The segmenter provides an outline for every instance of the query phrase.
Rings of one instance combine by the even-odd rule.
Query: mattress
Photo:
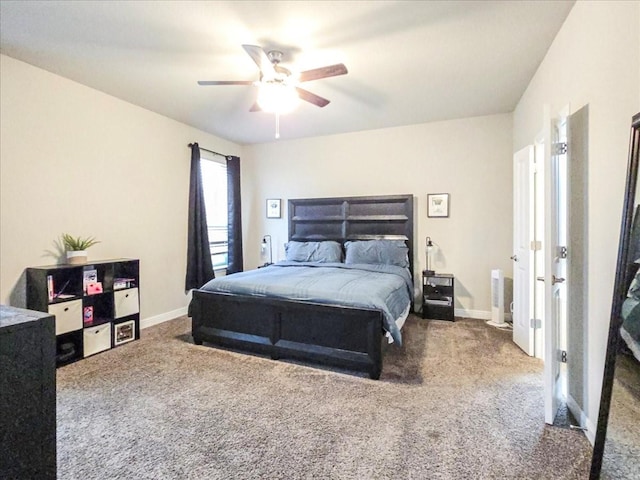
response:
[[[199,290],[305,301],[323,304],[377,309],[383,313],[383,324],[385,329],[396,343],[401,344],[403,339],[399,328],[408,314],[412,298],[413,283],[409,272],[406,268],[390,265],[297,262],[283,261],[270,266],[214,279],[206,284]]]

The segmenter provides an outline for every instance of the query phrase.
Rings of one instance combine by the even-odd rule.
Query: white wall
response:
[[[490,269],[502,267],[509,278],[513,274],[509,258],[512,248],[512,123],[510,114],[497,115],[289,141],[243,147],[243,221],[245,228],[245,267],[254,267],[260,263],[260,238],[267,233],[273,236],[274,259],[284,258],[283,244],[287,239],[287,199],[296,198],[369,195],[411,194],[415,196],[415,229],[416,273],[425,267],[425,237],[429,235],[438,247],[435,252],[435,271],[455,273],[456,277],[456,308],[481,317],[490,312]],[[426,218],[426,193],[450,193],[450,218]],[[266,198],[283,198],[283,218],[278,220],[264,218]]]
[[[489,270],[499,266],[511,277],[509,257],[511,250],[511,118],[508,114],[245,147],[241,147],[4,55],[0,56],[0,128],[0,220],[0,302],[24,307],[24,268],[59,262],[49,253],[62,232],[96,236],[102,242],[89,250],[90,259],[128,257],[141,259],[141,318],[159,318],[184,308],[188,300],[184,293],[189,149],[185,146],[194,140],[207,148],[242,157],[243,217],[246,268],[258,266],[260,237],[270,232],[281,256],[286,234],[286,199],[300,197],[413,193],[416,197],[416,272],[424,267],[424,237],[430,235],[438,247],[435,252],[435,270],[454,272],[457,277],[457,309],[481,317],[489,310]],[[451,193],[451,217],[447,219],[426,219],[426,193]],[[282,220],[266,220],[264,201],[270,197],[285,199]]]
[[[630,124],[632,115],[640,110],[640,2],[612,2],[578,1],[573,8],[514,112],[513,121],[515,151],[530,143],[541,130],[543,105],[549,103],[552,112],[558,112],[563,106],[570,104],[572,112],[589,103],[588,224],[588,330],[587,401],[585,407],[592,439],[597,421],[613,286],[627,162]]]
[[[190,150],[187,143],[197,141],[203,147],[228,154],[241,155],[239,146],[14,59],[1,55],[0,60],[0,220],[0,303],[24,306],[24,271],[27,267],[57,263],[57,257],[46,254],[63,232],[84,236],[95,236],[102,242],[88,250],[90,259],[129,257],[141,259],[141,317],[148,320],[159,319],[185,307],[188,300],[184,291]]]

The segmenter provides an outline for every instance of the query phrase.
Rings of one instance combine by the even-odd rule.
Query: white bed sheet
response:
[[[406,308],[395,321],[395,322],[399,330],[401,331],[407,319],[410,312],[410,310],[411,304],[409,303]],[[394,343],[394,341],[389,332],[386,332],[385,335],[387,337],[388,341],[389,344]]]

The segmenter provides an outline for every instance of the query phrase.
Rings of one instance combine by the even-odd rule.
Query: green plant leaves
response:
[[[101,242],[92,237],[83,238],[79,236],[78,237],[74,237],[67,233],[63,233],[61,237],[62,238],[62,242],[68,251],[76,251],[85,250],[94,245]]]

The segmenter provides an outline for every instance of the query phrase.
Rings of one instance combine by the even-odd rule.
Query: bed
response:
[[[640,362],[640,270],[637,270],[628,290],[627,296],[623,303],[621,312],[622,320],[622,324],[620,328],[620,334],[626,345],[638,362]],[[640,260],[633,263],[637,269]]]
[[[627,264],[627,270],[625,274],[626,282],[629,286],[627,291],[627,295],[622,305],[621,313],[622,321],[620,329],[621,338],[623,339],[626,346],[636,359],[640,363],[640,207],[636,205],[629,240],[629,248],[628,257],[630,260]]]
[[[338,295],[333,298],[326,298],[311,289],[316,280],[306,276],[319,269],[329,269],[354,275],[359,266],[324,265],[284,262],[272,266],[217,279],[217,292],[203,287],[194,291],[190,307],[194,344],[207,343],[251,353],[267,355],[274,359],[284,358],[364,372],[374,379],[380,378],[384,351],[391,336],[397,345],[402,343],[401,335],[392,328],[398,308],[386,308],[363,294],[371,288],[354,287],[350,280],[345,281],[356,298],[352,303]],[[291,243],[337,242],[341,248],[376,240],[401,243],[406,246],[407,278],[404,283],[409,292],[409,308],[413,303],[413,195],[394,195],[390,196],[296,199],[288,201],[289,239]],[[308,283],[294,295],[287,295],[281,290],[288,270],[308,279]],[[387,268],[371,266],[365,275],[376,284],[375,274],[402,277],[398,272],[382,272]],[[232,283],[242,283],[246,276],[250,284],[237,288]],[[329,271],[323,270],[322,277]]]

